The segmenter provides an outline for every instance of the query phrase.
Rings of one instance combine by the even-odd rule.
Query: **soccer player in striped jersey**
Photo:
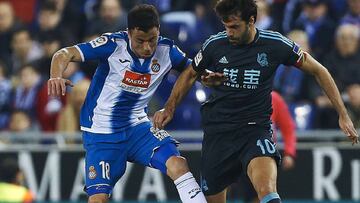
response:
[[[168,100],[163,109],[154,115],[154,127],[162,128],[170,121],[177,105],[200,75],[204,83],[212,85],[212,93],[208,101],[201,108],[204,137],[202,146],[201,181],[202,189],[209,203],[226,203],[226,188],[238,178],[242,173],[246,173],[256,191],[261,203],[277,203],[282,202],[276,188],[277,166],[280,162],[280,157],[272,139],[270,118],[272,110],[271,103],[271,94],[274,75],[279,64],[292,65],[313,75],[326,93],[339,115],[339,126],[353,143],[358,143],[358,135],[346,110],[338,90],[329,72],[319,63],[307,53],[302,51],[297,44],[276,32],[257,29],[255,25],[257,13],[257,8],[254,0],[221,0],[216,3],[215,9],[225,27],[225,31],[211,37],[205,42],[193,62],[193,68],[186,69],[179,77]],[[223,81],[225,76],[227,80]]]
[[[159,17],[155,7],[143,4],[135,7],[128,13],[128,32],[107,33],[87,43],[82,43],[74,46],[61,49],[53,56],[50,73],[51,77],[48,81],[49,95],[61,96],[65,94],[66,85],[72,85],[71,81],[62,77],[69,62],[76,61],[98,60],[99,64],[90,86],[84,103],[81,110],[80,123],[83,134],[83,143],[86,153],[85,161],[86,175],[85,190],[89,197],[89,202],[107,202],[115,183],[121,178],[125,171],[127,161],[136,163],[155,168],[166,174],[174,181],[182,202],[187,203],[201,203],[206,202],[204,195],[189,169],[185,158],[181,157],[177,147],[177,143],[166,131],[157,129],[152,126],[147,115],[147,104],[162,80],[171,69],[181,71],[191,65],[191,60],[170,40],[159,36]]]

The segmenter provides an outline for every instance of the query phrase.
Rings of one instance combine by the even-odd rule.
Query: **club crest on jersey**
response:
[[[89,179],[95,179],[97,175],[97,173],[94,166],[90,166],[89,168],[89,172],[88,175]]]
[[[101,36],[91,41],[90,42],[90,46],[91,44],[92,48],[95,48],[103,45],[107,43],[108,39],[108,38],[104,36]]]
[[[131,92],[136,93],[140,93],[144,91],[149,87],[151,79],[151,75],[149,74],[143,74],[134,72],[127,70],[125,71],[124,77],[120,86],[125,90]]]
[[[257,60],[257,61],[260,65],[260,66],[264,67],[268,66],[268,62],[267,55],[266,53],[258,53]]]
[[[159,64],[157,59],[153,59],[152,62],[151,69],[154,73],[158,73],[160,70],[160,64]]]

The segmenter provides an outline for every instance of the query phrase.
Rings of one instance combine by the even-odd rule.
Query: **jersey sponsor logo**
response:
[[[228,64],[229,63],[226,57],[224,55],[219,61],[219,63],[226,64]]]
[[[132,72],[128,70],[126,70],[124,77],[122,81],[124,83],[128,85],[137,87],[148,88],[150,83],[151,75],[149,74],[142,74],[134,72]]]
[[[127,91],[135,93],[140,93],[144,91],[149,87],[151,79],[151,75],[149,74],[142,74],[126,70],[124,77],[121,84],[120,85],[121,88]]]
[[[260,65],[260,66],[264,67],[268,66],[268,62],[267,55],[266,53],[258,53],[257,57],[257,61]]]
[[[257,89],[259,82],[261,71],[252,69],[244,70],[244,73],[242,77],[243,81],[242,85],[240,84],[239,79],[242,76],[239,76],[239,69],[233,68],[224,68],[223,72],[226,77],[230,79],[226,81],[223,84],[228,87],[243,89]]]
[[[152,62],[151,69],[154,73],[158,73],[160,70],[160,64],[159,64],[157,59],[153,59]]]
[[[229,82],[232,83],[236,84],[237,82],[238,84],[238,74],[239,70],[237,69],[230,68],[232,69],[225,68],[223,71],[224,75],[228,78],[229,78]]]
[[[153,126],[152,128],[151,126],[150,131],[154,136],[155,137],[160,141],[161,141],[167,137],[169,137],[170,136],[168,132],[164,130],[160,129],[155,129]]]
[[[97,38],[91,41],[90,42],[90,46],[91,44],[92,48],[95,48],[103,45],[107,43],[108,39],[106,36],[101,36]]]
[[[89,169],[88,175],[89,179],[95,179],[97,175],[97,173],[94,166],[90,166]]]
[[[200,50],[197,54],[194,59],[195,65],[198,66],[201,61],[203,57],[202,55],[202,51]]]

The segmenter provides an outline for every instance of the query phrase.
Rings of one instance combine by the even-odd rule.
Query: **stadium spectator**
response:
[[[81,40],[85,34],[86,22],[85,7],[85,3],[90,1],[88,0],[75,0],[77,1],[69,0],[52,0],[54,1],[56,5],[57,11],[61,13],[61,21],[60,23],[62,27],[63,27],[72,34],[72,39],[76,40],[72,42],[70,43],[73,43]]]
[[[1,160],[0,167],[0,202],[15,203],[31,203],[34,199],[32,194],[26,187],[22,186],[23,179],[23,175],[18,165],[17,160],[16,160],[12,158],[6,158]]]
[[[360,29],[360,0],[347,0],[348,4],[348,12],[341,20],[341,24],[352,24],[357,25]]]
[[[297,68],[293,66],[280,65],[277,70],[274,79],[274,89],[280,93],[288,104],[292,104],[302,102],[312,102],[317,95],[318,91],[313,90],[316,85],[314,79]],[[293,30],[287,35],[290,39],[299,44],[303,51],[311,53],[311,49],[309,43],[307,34],[301,30]]]
[[[336,43],[335,49],[330,52],[324,59],[324,64],[332,75],[341,92],[344,93],[349,85],[354,83],[360,84],[360,70],[359,66],[360,62],[359,43],[359,39],[360,33],[358,26],[349,24],[345,24],[338,27],[336,34]],[[320,129],[331,129],[338,128],[337,116],[336,112],[331,103],[329,99],[320,91],[318,91],[318,95],[316,98],[316,104],[317,108],[315,121],[314,126]]]
[[[14,31],[20,29],[22,26],[20,22],[15,17],[13,9],[10,3],[6,2],[0,2],[0,55],[0,59],[3,60],[7,67],[11,68],[11,41]],[[10,69],[6,71],[10,73]]]
[[[13,37],[11,41],[12,53],[12,62],[13,64],[10,73],[15,74],[17,74],[20,68],[26,64],[28,64],[35,61],[39,59],[43,56],[43,51],[40,44],[36,41],[32,39],[32,37],[30,33],[27,29],[21,29],[14,32]]]
[[[256,24],[257,28],[262,29],[267,29],[276,30],[272,17],[270,15],[270,6],[268,1],[264,0],[260,0],[256,2],[256,3],[258,7],[258,11]]]
[[[38,25],[38,29],[34,31],[36,41],[43,41],[50,36],[55,35],[58,41],[59,40],[60,40],[60,44],[61,46],[65,46],[74,43],[74,34],[68,30],[67,31],[67,27],[63,26],[61,23],[62,14],[60,10],[58,10],[54,1],[46,0],[40,5],[40,8],[39,13],[37,19]]]
[[[123,30],[125,30],[127,27],[126,23],[127,15],[126,11],[122,8],[120,0],[100,0],[100,7],[98,12],[99,16],[99,18],[94,21],[92,21],[88,22],[89,26],[87,30],[87,36],[98,36],[102,34],[102,33],[111,32],[115,32]]]
[[[330,50],[333,46],[333,39],[334,33],[336,26],[335,22],[328,16],[328,4],[326,0],[304,0],[302,13],[298,18],[295,23],[295,29],[299,29],[303,30],[308,34],[309,38],[309,42],[313,53],[317,58],[321,60],[327,50]]]
[[[0,130],[2,130],[6,128],[8,123],[11,110],[11,97],[12,85],[10,80],[8,79],[6,71],[8,70],[5,65],[1,60],[0,62]]]
[[[359,68],[360,60],[359,44],[360,34],[360,28],[355,25],[347,24],[338,27],[336,32],[335,41],[335,49],[330,51],[328,55],[324,58],[324,63],[330,72],[333,76],[341,92],[345,90],[349,84],[360,83],[360,66]]]
[[[59,115],[59,118],[57,124],[57,130],[61,132],[72,133],[79,132],[80,130],[80,123],[79,125],[80,117],[80,111],[85,99],[86,95],[87,92],[90,85],[90,81],[86,79],[85,79],[78,81],[74,86],[71,92],[67,94],[67,100],[66,104],[62,110]]]
[[[13,107],[16,110],[20,110],[24,111],[29,114],[31,120],[36,121],[34,122],[35,124],[37,119],[36,110],[36,101],[38,94],[43,82],[41,76],[32,65],[26,65],[21,68],[19,75],[19,84],[16,86],[14,94]]]
[[[41,74],[43,78],[45,78],[49,77],[49,68],[51,63],[51,59],[53,55],[62,45],[61,39],[61,35],[58,32],[54,31],[50,31],[52,32],[47,32],[41,37],[39,42],[41,43],[42,48],[44,52],[44,55],[39,59],[33,62],[36,64],[37,71]]]
[[[14,110],[11,114],[9,123],[8,127],[8,131],[13,132],[27,132],[34,129],[32,121],[30,117],[27,112],[19,110]]]

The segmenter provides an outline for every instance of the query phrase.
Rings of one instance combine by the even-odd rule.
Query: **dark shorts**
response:
[[[247,167],[249,163],[253,158],[262,156],[273,157],[278,165],[280,165],[281,157],[273,141],[271,128],[259,125],[247,125],[245,126],[233,131],[229,131],[222,133],[213,134],[206,132],[204,136],[202,151],[201,174],[201,183],[202,189],[205,195],[214,195],[222,191],[230,185],[238,180],[242,173],[247,173]]]

